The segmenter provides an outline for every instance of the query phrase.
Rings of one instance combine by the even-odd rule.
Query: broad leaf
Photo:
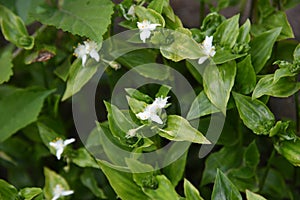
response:
[[[293,78],[288,77],[284,77],[280,79],[276,82],[274,82],[274,74],[269,74],[271,75],[267,75],[260,79],[255,88],[252,95],[252,98],[258,98],[264,95],[267,95],[275,97],[288,97],[292,95],[297,92],[300,88],[300,83],[296,82]]]
[[[38,196],[39,195],[43,193],[43,192],[41,188],[37,188],[31,187],[33,188],[26,187],[28,188],[24,188],[20,190],[19,194],[23,197],[24,197],[25,200],[31,200]]]
[[[251,38],[250,37],[250,33],[249,35],[251,28],[251,23],[249,19],[247,19],[245,23],[241,26],[239,30],[239,34],[237,39],[237,43],[244,44],[242,43],[247,43],[249,42]]]
[[[232,54],[229,50],[221,49],[217,49],[216,53],[212,59],[215,64],[221,64],[237,59],[242,57],[246,55],[247,54]]]
[[[199,191],[186,179],[184,179],[184,192],[186,199],[187,200],[204,200],[200,195]]]
[[[80,60],[78,59],[75,61],[74,61],[71,67],[68,80],[67,83],[66,89],[62,98],[62,102],[63,101],[67,99],[73,95],[80,91],[80,90],[93,76],[97,71],[98,67],[98,65],[94,64],[89,64],[89,61],[87,65],[88,66],[83,67]]]
[[[233,94],[240,117],[243,121],[245,125],[255,133],[259,135],[261,134],[266,135],[269,133],[270,129],[274,126],[275,122],[275,118],[273,114],[265,104],[260,101],[255,99],[253,100],[252,101],[251,97],[245,96],[237,93],[233,93]]]
[[[159,13],[160,14],[162,13],[164,5],[169,3],[168,2],[167,0],[153,0],[148,6],[148,8],[152,9]]]
[[[16,200],[18,195],[18,192],[16,188],[12,185],[6,182],[5,180],[1,179],[0,180],[0,186],[1,190],[0,191],[0,195],[1,199],[10,200]]]
[[[203,77],[204,89],[204,91],[208,98],[214,105],[216,107],[225,115],[226,115],[226,111],[228,100],[229,102],[230,94],[231,90],[234,84],[235,77],[236,73],[236,64],[233,60],[233,62],[226,63],[220,66],[207,66],[205,69]]]
[[[158,188],[154,189],[143,188],[143,190],[147,196],[149,196],[150,199],[166,199],[179,200],[179,196],[176,192],[174,187],[168,179],[163,175],[157,175],[156,178],[158,182]]]
[[[72,153],[72,162],[77,165],[84,168],[84,167],[88,167],[99,168],[99,166],[96,162],[94,158],[93,158],[85,148],[79,148],[74,152],[74,156]]]
[[[221,46],[231,48],[233,47],[238,37],[239,33],[239,15],[236,15],[222,22],[220,26],[219,25],[214,35],[214,39],[219,42]]]
[[[148,8],[148,9],[144,7],[140,6],[135,6],[135,13],[139,19],[139,21],[142,21],[147,20],[154,24],[160,24],[161,27],[164,27],[165,25],[165,21],[163,17],[156,11],[152,9]]]
[[[210,141],[207,140],[203,134],[196,129],[191,126],[188,121],[180,116],[174,115],[169,115],[167,121],[167,125],[164,129],[160,129],[159,135],[173,141],[185,141],[197,143],[202,144],[210,144]]]
[[[265,198],[259,195],[254,193],[249,190],[246,190],[246,196],[247,200],[267,200]]]
[[[284,157],[292,164],[299,167],[300,165],[300,141],[299,137],[296,141],[290,140],[292,141],[285,141],[276,143],[274,146],[278,153],[282,155]]]
[[[32,14],[34,18],[44,24],[51,25],[56,27],[65,31],[71,32],[73,34],[77,34],[81,36],[85,36],[99,43],[102,41],[102,35],[106,32],[108,27],[111,22],[111,16],[113,13],[113,3],[109,0],[64,0],[60,8],[56,8],[45,5],[45,7],[39,9],[37,13]]]
[[[0,84],[1,84],[8,81],[13,74],[12,67],[13,67],[12,60],[13,59],[11,50],[7,49],[6,49],[0,53]]]
[[[45,181],[45,185],[43,190],[45,195],[46,199],[52,199],[54,195],[53,196],[53,191],[56,186],[56,185],[60,185],[64,190],[70,190],[69,186],[65,179],[60,175],[56,173],[56,172],[49,169],[45,167],[44,169]]]
[[[252,92],[255,87],[256,83],[256,75],[253,67],[251,63],[251,57],[249,54],[246,58],[237,64],[237,72],[235,82],[234,89],[240,93],[244,94],[248,94]]]
[[[271,56],[272,51],[273,47],[274,44],[281,31],[281,28],[276,28],[271,30],[270,30],[263,33],[254,38],[250,43],[250,47],[251,47],[250,51],[252,62],[254,68],[256,73],[259,73],[263,68]]]
[[[17,91],[10,95],[0,100],[0,108],[1,112],[6,114],[0,116],[0,142],[2,142],[8,138],[22,128],[37,120],[38,115],[42,108],[44,99],[54,91],[42,91],[24,90],[20,90],[22,91]]]
[[[130,173],[123,172],[119,170],[114,168],[114,166],[113,166],[108,163],[104,161],[99,161],[99,163],[103,172],[106,176],[110,184],[114,190],[121,199],[128,200],[142,200],[140,199],[146,200],[150,200],[150,198],[144,194],[144,193],[140,187],[133,181],[132,174]]]
[[[15,15],[12,11],[1,5],[0,6],[0,23],[3,35],[5,39],[11,42],[17,46],[26,49],[32,49],[34,45],[34,38],[31,36],[29,36],[26,27],[24,23],[20,17]]]
[[[213,188],[212,197],[211,197],[212,199],[225,200],[242,200],[242,197],[239,192],[237,188],[233,184],[226,176],[223,172],[218,169],[217,174],[215,181],[214,187]]]
[[[130,88],[125,88],[126,93],[130,95],[130,97],[131,97],[137,100],[142,101],[143,101],[149,104],[153,102],[153,99],[148,95],[143,93],[136,89]]]
[[[82,175],[81,173],[80,179],[84,186],[86,186],[95,196],[100,198],[103,199],[107,199],[106,195],[105,195],[103,190],[102,189],[98,187],[97,182],[95,175],[90,169],[86,168],[83,173]]]

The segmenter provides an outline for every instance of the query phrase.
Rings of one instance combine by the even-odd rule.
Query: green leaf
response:
[[[133,181],[132,174],[130,173],[123,172],[115,168],[111,165],[105,161],[99,161],[99,163],[103,172],[106,176],[110,184],[114,190],[121,199],[128,200],[142,200],[140,199],[147,200],[151,200],[144,193],[140,187]]]
[[[250,93],[254,90],[256,83],[256,75],[253,67],[251,61],[251,57],[249,54],[245,59],[238,63],[237,64],[237,72],[235,82],[234,89],[240,93],[244,94],[248,94]]]
[[[27,49],[32,49],[34,45],[34,38],[28,35],[28,33],[25,25],[21,18],[5,7],[1,5],[0,6],[0,22],[3,35],[5,39],[11,42],[17,46],[29,50]]]
[[[158,187],[157,189],[153,189],[143,188],[144,193],[151,199],[166,199],[179,200],[179,196],[176,192],[174,187],[170,181],[163,175],[157,175],[156,178],[158,182]]]
[[[53,197],[53,191],[56,186],[56,185],[60,185],[64,190],[68,190],[70,189],[68,184],[64,178],[60,175],[56,173],[57,172],[51,170],[46,167],[44,169],[45,181],[45,185],[43,190],[45,195],[46,199],[52,199]]]
[[[84,186],[85,186],[97,197],[103,199],[107,199],[106,195],[105,195],[103,190],[102,189],[98,187],[96,177],[95,179],[95,174],[89,169],[86,168],[83,173],[82,175],[81,173],[80,179]]]
[[[251,38],[250,37],[250,33],[249,35],[251,28],[251,23],[249,19],[247,19],[245,23],[241,26],[239,30],[239,34],[237,39],[237,43],[243,44],[241,43],[247,43],[249,42]]]
[[[287,39],[294,38],[294,36],[293,31],[291,25],[290,25],[285,12],[281,11],[277,11],[279,12],[275,12],[272,14],[263,19],[258,25],[254,25],[252,28],[252,33],[253,31],[254,35],[257,35],[265,31],[277,28],[277,27],[281,27],[282,28],[277,40],[283,40]]]
[[[263,33],[254,38],[250,43],[250,47],[251,47],[250,51],[252,62],[252,64],[255,70],[256,74],[260,72],[263,68],[271,56],[272,51],[273,47],[274,44],[281,31],[281,28],[277,28],[270,30]]]
[[[277,81],[284,77],[292,77],[297,75],[297,73],[295,73],[291,72],[290,68],[288,67],[283,67],[285,68],[280,68],[276,70],[274,74],[274,78],[273,83],[279,82]],[[290,64],[288,65],[292,67],[294,65]]]
[[[133,71],[135,71],[139,74],[147,78],[150,78],[156,80],[162,80],[162,81],[167,79],[171,76],[169,68],[162,65],[160,64],[152,63],[150,64],[145,64],[141,66],[133,68]]]
[[[296,141],[290,140],[292,141],[285,141],[276,143],[274,146],[278,153],[282,155],[284,157],[292,164],[299,167],[300,165],[300,141],[299,137]]]
[[[217,64],[221,64],[237,59],[242,57],[246,55],[247,54],[232,54],[229,50],[223,49],[218,49],[217,48],[216,53],[213,58],[212,57],[214,63]]]
[[[239,14],[236,15],[224,21],[219,25],[214,34],[214,38],[215,42],[218,42],[221,46],[231,48],[233,47],[238,37],[239,33]]]
[[[234,92],[233,94],[240,117],[243,121],[245,125],[255,133],[259,135],[261,134],[266,135],[268,134],[270,130],[275,124],[275,118],[273,114],[265,104],[260,101],[255,99],[253,100],[252,101],[251,97],[245,96]]]
[[[73,153],[76,155],[72,155],[72,162],[77,165],[84,168],[85,167],[92,167],[98,169],[99,167],[95,160],[89,153],[85,148],[79,148]]]
[[[204,87],[204,91],[206,94],[208,98],[214,105],[217,108],[225,115],[226,115],[226,111],[228,100],[229,102],[230,94],[231,90],[234,84],[235,77],[236,73],[236,63],[234,62],[230,62],[224,64],[220,66],[207,66],[204,71],[203,79]]]
[[[202,144],[210,144],[210,141],[207,140],[203,134],[196,129],[191,126],[188,121],[180,116],[176,115],[169,115],[167,121],[167,125],[164,129],[160,129],[159,135],[173,141],[187,141]]]
[[[300,83],[296,82],[293,78],[288,77],[284,77],[280,79],[276,82],[274,82],[274,74],[269,74],[271,75],[267,75],[260,79],[255,88],[252,95],[252,98],[258,98],[264,95],[267,95],[275,97],[288,97],[292,95],[297,92],[300,88]]]
[[[26,200],[31,200],[33,199],[44,192],[42,190],[41,188],[31,187],[32,188],[26,187],[28,188],[24,188],[20,190],[19,194]]]
[[[233,184],[226,176],[223,172],[218,169],[217,171],[217,175],[215,181],[215,182],[213,189],[212,196],[211,198],[213,199],[224,200],[242,200],[242,197],[239,192],[237,188]]]
[[[77,34],[81,36],[85,36],[99,43],[102,41],[102,35],[107,31],[108,27],[111,22],[111,16],[113,13],[113,8],[114,4],[109,0],[64,0],[60,8],[56,8],[45,5],[45,7],[38,10],[38,12],[32,14],[34,18],[44,24],[48,25],[52,25],[59,29],[70,32],[73,34]]]
[[[0,84],[4,83],[5,82],[9,81],[10,78],[13,74],[12,67],[13,69],[12,58],[13,60],[12,51],[8,49],[3,49],[5,50],[0,53]]]
[[[155,10],[157,13],[161,14],[163,10],[164,5],[169,3],[168,2],[167,0],[154,0],[150,2],[148,6],[148,8]]]
[[[37,120],[38,115],[42,108],[44,99],[53,92],[53,90],[49,91],[35,91],[27,89],[28,90],[23,90],[17,91],[10,95],[0,100],[0,108],[1,112],[6,114],[0,116],[0,142],[2,142],[21,129],[33,122]]]
[[[62,98],[62,102],[63,101],[67,99],[73,95],[80,91],[80,90],[93,76],[97,71],[98,67],[98,65],[94,64],[90,65],[88,61],[88,64],[84,67],[83,67],[80,60],[78,59],[76,60],[75,60],[71,66],[71,67],[68,80],[67,83],[66,89]]]
[[[18,195],[18,192],[16,188],[15,187],[4,180],[2,179],[0,179],[0,189],[1,187],[0,194],[0,198],[4,200],[16,200]]]
[[[246,190],[246,196],[247,200],[267,200],[265,198],[259,195],[254,193],[249,190]]]
[[[152,9],[148,8],[148,9],[144,7],[140,6],[135,6],[135,13],[139,19],[139,21],[142,21],[147,20],[151,22],[151,23],[160,24],[162,28],[163,27],[165,26],[165,21],[163,17],[159,13]]]
[[[158,97],[166,98],[168,95],[172,87],[171,87],[167,85],[162,85],[159,89],[155,96],[155,97],[159,98]]]
[[[194,40],[188,35],[179,31],[167,30],[163,30],[160,32],[156,32],[151,39],[151,43],[156,44],[154,45],[159,45],[161,53],[165,58],[178,62],[184,59],[199,59],[202,55],[203,57],[203,50],[198,43]]]
[[[199,191],[186,179],[184,179],[184,193],[186,197],[186,200],[204,200],[200,195]]]
[[[298,44],[293,53],[293,57],[296,62],[299,62],[300,60],[300,44]]]
[[[125,88],[126,93],[130,95],[130,97],[131,97],[137,100],[146,102],[147,103],[149,104],[154,101],[153,100],[149,95],[143,93],[136,89],[130,88]]]
[[[170,164],[164,168],[163,167],[163,172],[166,177],[170,180],[173,185],[173,186],[177,186],[180,180],[182,180],[182,179],[184,175],[187,158],[188,151],[186,150],[181,157],[177,159]],[[175,144],[171,146],[168,150],[167,155],[168,155],[165,161],[163,162],[169,162],[169,159],[172,158],[177,157],[178,155],[177,149],[180,149],[180,142],[179,144]],[[164,163],[164,167],[165,165],[167,163]]]
[[[134,114],[136,114],[140,112],[143,112],[146,107],[148,104],[143,101],[140,101],[134,98],[133,98],[126,96],[128,103],[129,106],[131,110]]]

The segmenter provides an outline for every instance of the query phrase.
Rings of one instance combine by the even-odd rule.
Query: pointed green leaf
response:
[[[95,175],[90,169],[86,168],[83,173],[82,175],[81,173],[80,179],[84,186],[86,186],[95,196],[100,198],[103,199],[107,199],[106,195],[105,195],[103,190],[102,189],[98,187],[97,181]]]
[[[148,6],[148,8],[155,10],[157,13],[161,14],[163,10],[164,5],[169,3],[168,0],[154,0],[150,2]]]
[[[247,200],[267,200],[265,198],[259,195],[254,193],[249,190],[246,190],[246,196]]]
[[[251,57],[249,54],[246,58],[237,64],[237,71],[234,88],[237,91],[240,93],[244,94],[248,94],[252,92],[255,87],[256,83],[256,75],[253,67],[251,61]]]
[[[78,148],[74,153],[73,151],[74,155],[72,153],[72,162],[77,165],[81,167],[92,167],[98,169],[99,167],[95,160],[89,153],[85,148]]]
[[[32,49],[34,45],[34,38],[28,35],[28,33],[25,25],[21,18],[13,13],[12,11],[5,7],[1,5],[0,6],[0,23],[3,35],[5,39],[11,42],[17,46],[26,49]]]
[[[203,134],[196,129],[192,127],[188,121],[180,116],[174,115],[169,115],[167,121],[167,125],[164,129],[160,129],[159,135],[173,141],[187,141],[202,144],[210,144],[210,141],[207,140]]]
[[[106,32],[108,27],[111,22],[111,16],[113,13],[113,8],[114,4],[109,0],[64,0],[60,8],[56,8],[45,5],[45,7],[39,9],[37,13],[32,13],[32,15],[36,20],[41,22],[41,23],[54,26],[65,31],[71,32],[73,34],[77,34],[81,36],[85,36],[99,43],[102,41],[102,35]]]
[[[18,195],[18,191],[17,190],[15,187],[4,180],[2,179],[0,179],[0,186],[1,190],[0,191],[0,195],[1,199],[10,200],[16,200]]]
[[[56,186],[56,185],[60,185],[64,190],[70,190],[69,186],[67,182],[62,176],[58,174],[54,171],[51,170],[46,167],[44,169],[45,181],[45,185],[43,190],[45,195],[46,199],[52,199],[54,195],[53,196],[53,191]]]
[[[299,62],[300,60],[300,44],[298,44],[293,53],[293,57],[296,62]]]
[[[296,141],[290,140],[292,141],[287,141],[279,142],[276,144],[274,146],[278,153],[282,155],[284,157],[292,164],[299,167],[300,165],[300,140],[298,137]]]
[[[152,101],[153,103],[153,99],[148,95],[143,93],[136,89],[130,88],[125,88],[125,90],[130,96],[131,97],[138,100],[143,101],[150,104]]]
[[[159,97],[166,98],[168,95],[171,89],[171,87],[167,85],[162,85],[159,89],[155,96],[155,97]]]
[[[255,88],[252,95],[252,98],[258,98],[264,95],[267,95],[275,97],[288,97],[299,91],[300,87],[300,83],[295,81],[293,78],[289,77],[284,77],[280,79],[276,82],[274,82],[274,76],[274,74],[267,75],[260,79]]]
[[[251,97],[245,96],[234,92],[233,94],[240,117],[243,121],[245,125],[255,133],[259,135],[261,134],[265,135],[269,134],[270,129],[275,125],[275,118],[273,114],[265,104],[260,101],[255,99],[253,100],[252,101]]]
[[[13,74],[12,67],[13,67],[12,60],[13,59],[11,50],[7,49],[3,49],[5,50],[0,53],[0,84],[1,84],[8,81]]]
[[[26,200],[29,200],[36,199],[34,198],[43,193],[42,189],[41,188],[31,187],[32,188],[26,187],[28,188],[24,188],[20,190],[19,194]]]
[[[179,200],[179,196],[176,192],[174,187],[170,181],[163,175],[157,175],[156,178],[158,182],[158,187],[157,189],[153,189],[143,188],[143,190],[147,196],[151,199],[166,199]]]
[[[130,173],[123,172],[115,168],[111,165],[105,161],[99,161],[99,163],[103,172],[106,176],[110,184],[114,190],[121,199],[128,200],[142,200],[140,199],[147,200],[151,200],[144,193],[140,187],[133,181],[132,174]]]
[[[224,200],[242,200],[242,197],[239,192],[237,188],[233,184],[226,176],[222,171],[218,170],[213,189],[212,196],[211,198],[213,199]]]
[[[162,28],[163,27],[165,26],[165,21],[163,17],[156,11],[152,9],[148,8],[148,9],[144,7],[140,6],[135,6],[135,13],[139,19],[139,21],[147,20],[155,24],[160,24]]]
[[[236,64],[233,60],[233,62],[226,63],[220,66],[207,66],[205,69],[203,77],[204,89],[205,92],[208,98],[214,105],[216,107],[225,115],[226,115],[226,111],[228,100],[229,102],[230,94],[231,90],[234,84],[235,77],[236,73]]]
[[[2,142],[8,138],[22,128],[37,120],[38,115],[42,108],[44,100],[47,96],[54,91],[41,91],[25,90],[16,91],[16,92],[0,100],[0,108],[1,112],[6,114],[0,116],[0,142]]]
[[[239,33],[239,14],[238,14],[222,22],[218,27],[215,33],[214,34],[214,40],[219,42],[221,46],[232,48],[234,45],[238,37]]]
[[[237,59],[242,57],[246,55],[247,54],[232,54],[229,50],[223,49],[217,49],[216,53],[212,59],[215,64],[221,64]]]
[[[241,43],[247,43],[249,42],[251,38],[250,37],[250,33],[249,35],[251,28],[251,23],[249,19],[247,19],[245,23],[241,26],[239,30],[239,34],[237,39],[237,43],[243,44]]]
[[[292,77],[297,75],[297,73],[295,73],[291,72],[290,68],[288,67],[283,67],[285,68],[280,68],[276,70],[274,74],[274,78],[273,83],[274,83],[278,82],[281,78],[286,77]],[[292,64],[289,65],[292,66]]]
[[[186,200],[204,200],[200,195],[199,191],[186,179],[184,179],[184,193],[186,197]]]
[[[251,46],[250,52],[253,66],[257,75],[263,68],[271,56],[272,51],[273,47],[274,44],[281,31],[281,28],[276,28],[271,30],[270,30],[263,33],[254,38],[250,43],[250,48]]]

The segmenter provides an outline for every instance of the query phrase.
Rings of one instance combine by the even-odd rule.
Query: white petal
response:
[[[147,38],[149,38],[151,34],[152,33],[148,30],[144,30],[140,32],[140,39],[145,43]]]
[[[152,115],[151,115],[150,119],[155,122],[159,124],[163,124],[163,122],[158,115],[154,114]]]
[[[135,5],[131,5],[131,6],[128,11],[127,14],[128,15],[134,16],[135,14]]]
[[[212,48],[209,55],[212,57],[215,55],[216,51],[214,49],[216,48]],[[214,47],[214,46],[213,45],[213,47]]]
[[[72,143],[75,142],[75,139],[73,138],[69,139],[68,139],[64,141],[64,146],[68,146],[67,145]]]
[[[60,194],[55,194],[52,198],[51,200],[56,200],[60,198]]]
[[[100,58],[98,53],[94,48],[90,53],[89,55],[93,58],[94,58],[98,63]]]
[[[49,145],[55,148],[57,148],[58,144],[57,146],[57,142],[50,142]]]
[[[158,106],[157,107],[161,109],[165,107],[167,105],[167,101],[169,97],[164,98],[160,97],[156,98],[154,102],[152,103]]]
[[[85,55],[83,55],[82,58],[82,66],[86,66],[85,65],[87,59],[87,56]]]
[[[58,148],[56,151],[56,156],[59,161],[64,150],[64,148]]]
[[[208,56],[203,56],[199,58],[198,63],[199,64],[203,64],[208,58]]]
[[[72,190],[65,190],[67,191],[62,191],[61,194],[61,196],[67,196],[72,194],[75,192]]]
[[[160,26],[160,24],[150,24],[148,27],[149,30],[151,31],[155,30],[157,26]]]
[[[211,49],[212,46],[213,36],[208,37],[207,35],[205,39],[203,42],[203,44],[204,48],[209,49]]]
[[[150,113],[146,111],[142,112],[141,112],[135,115],[140,119],[143,120],[145,120],[150,118]]]

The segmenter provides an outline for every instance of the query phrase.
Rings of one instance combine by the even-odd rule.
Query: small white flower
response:
[[[158,114],[161,110],[162,109],[167,105],[167,100],[169,97],[164,98],[160,97],[157,97],[152,104],[148,105],[147,106],[144,111],[137,114],[136,115],[139,119],[144,120],[150,120],[155,122],[159,124],[163,124],[163,122],[159,116]]]
[[[74,55],[77,57],[82,59],[82,65],[84,66],[86,62],[87,58],[88,55],[93,58],[99,63],[100,57],[97,51],[98,46],[96,42],[92,41],[84,41],[84,45],[80,44],[77,47],[74,52]]]
[[[198,63],[198,64],[202,64],[203,63],[209,58],[214,56],[216,52],[215,50],[215,46],[212,45],[213,37],[214,36],[207,37],[209,36],[206,36],[204,42],[203,40],[201,47],[202,45],[203,50],[205,55],[199,58]]]
[[[135,5],[131,5],[127,13],[127,15],[129,15],[133,17],[135,16]]]
[[[63,140],[60,138],[54,141],[49,143],[49,145],[53,147],[56,151],[56,156],[59,161],[60,159],[65,147],[70,144],[74,142],[76,140],[73,138],[65,140]]]
[[[136,136],[138,130],[144,127],[146,125],[141,125],[143,126],[140,126],[134,129],[130,129],[126,134],[125,138],[131,138],[135,136]]]
[[[61,185],[57,184],[53,190],[53,195],[52,200],[56,200],[60,198],[60,197],[67,196],[68,196],[74,193],[74,191],[72,190],[64,190],[64,189]]]
[[[155,30],[157,26],[160,26],[160,24],[151,24],[150,21],[146,20],[142,21],[144,22],[137,22],[137,25],[139,29],[140,33],[140,39],[145,43],[147,38],[150,38],[151,32],[151,31]]]

